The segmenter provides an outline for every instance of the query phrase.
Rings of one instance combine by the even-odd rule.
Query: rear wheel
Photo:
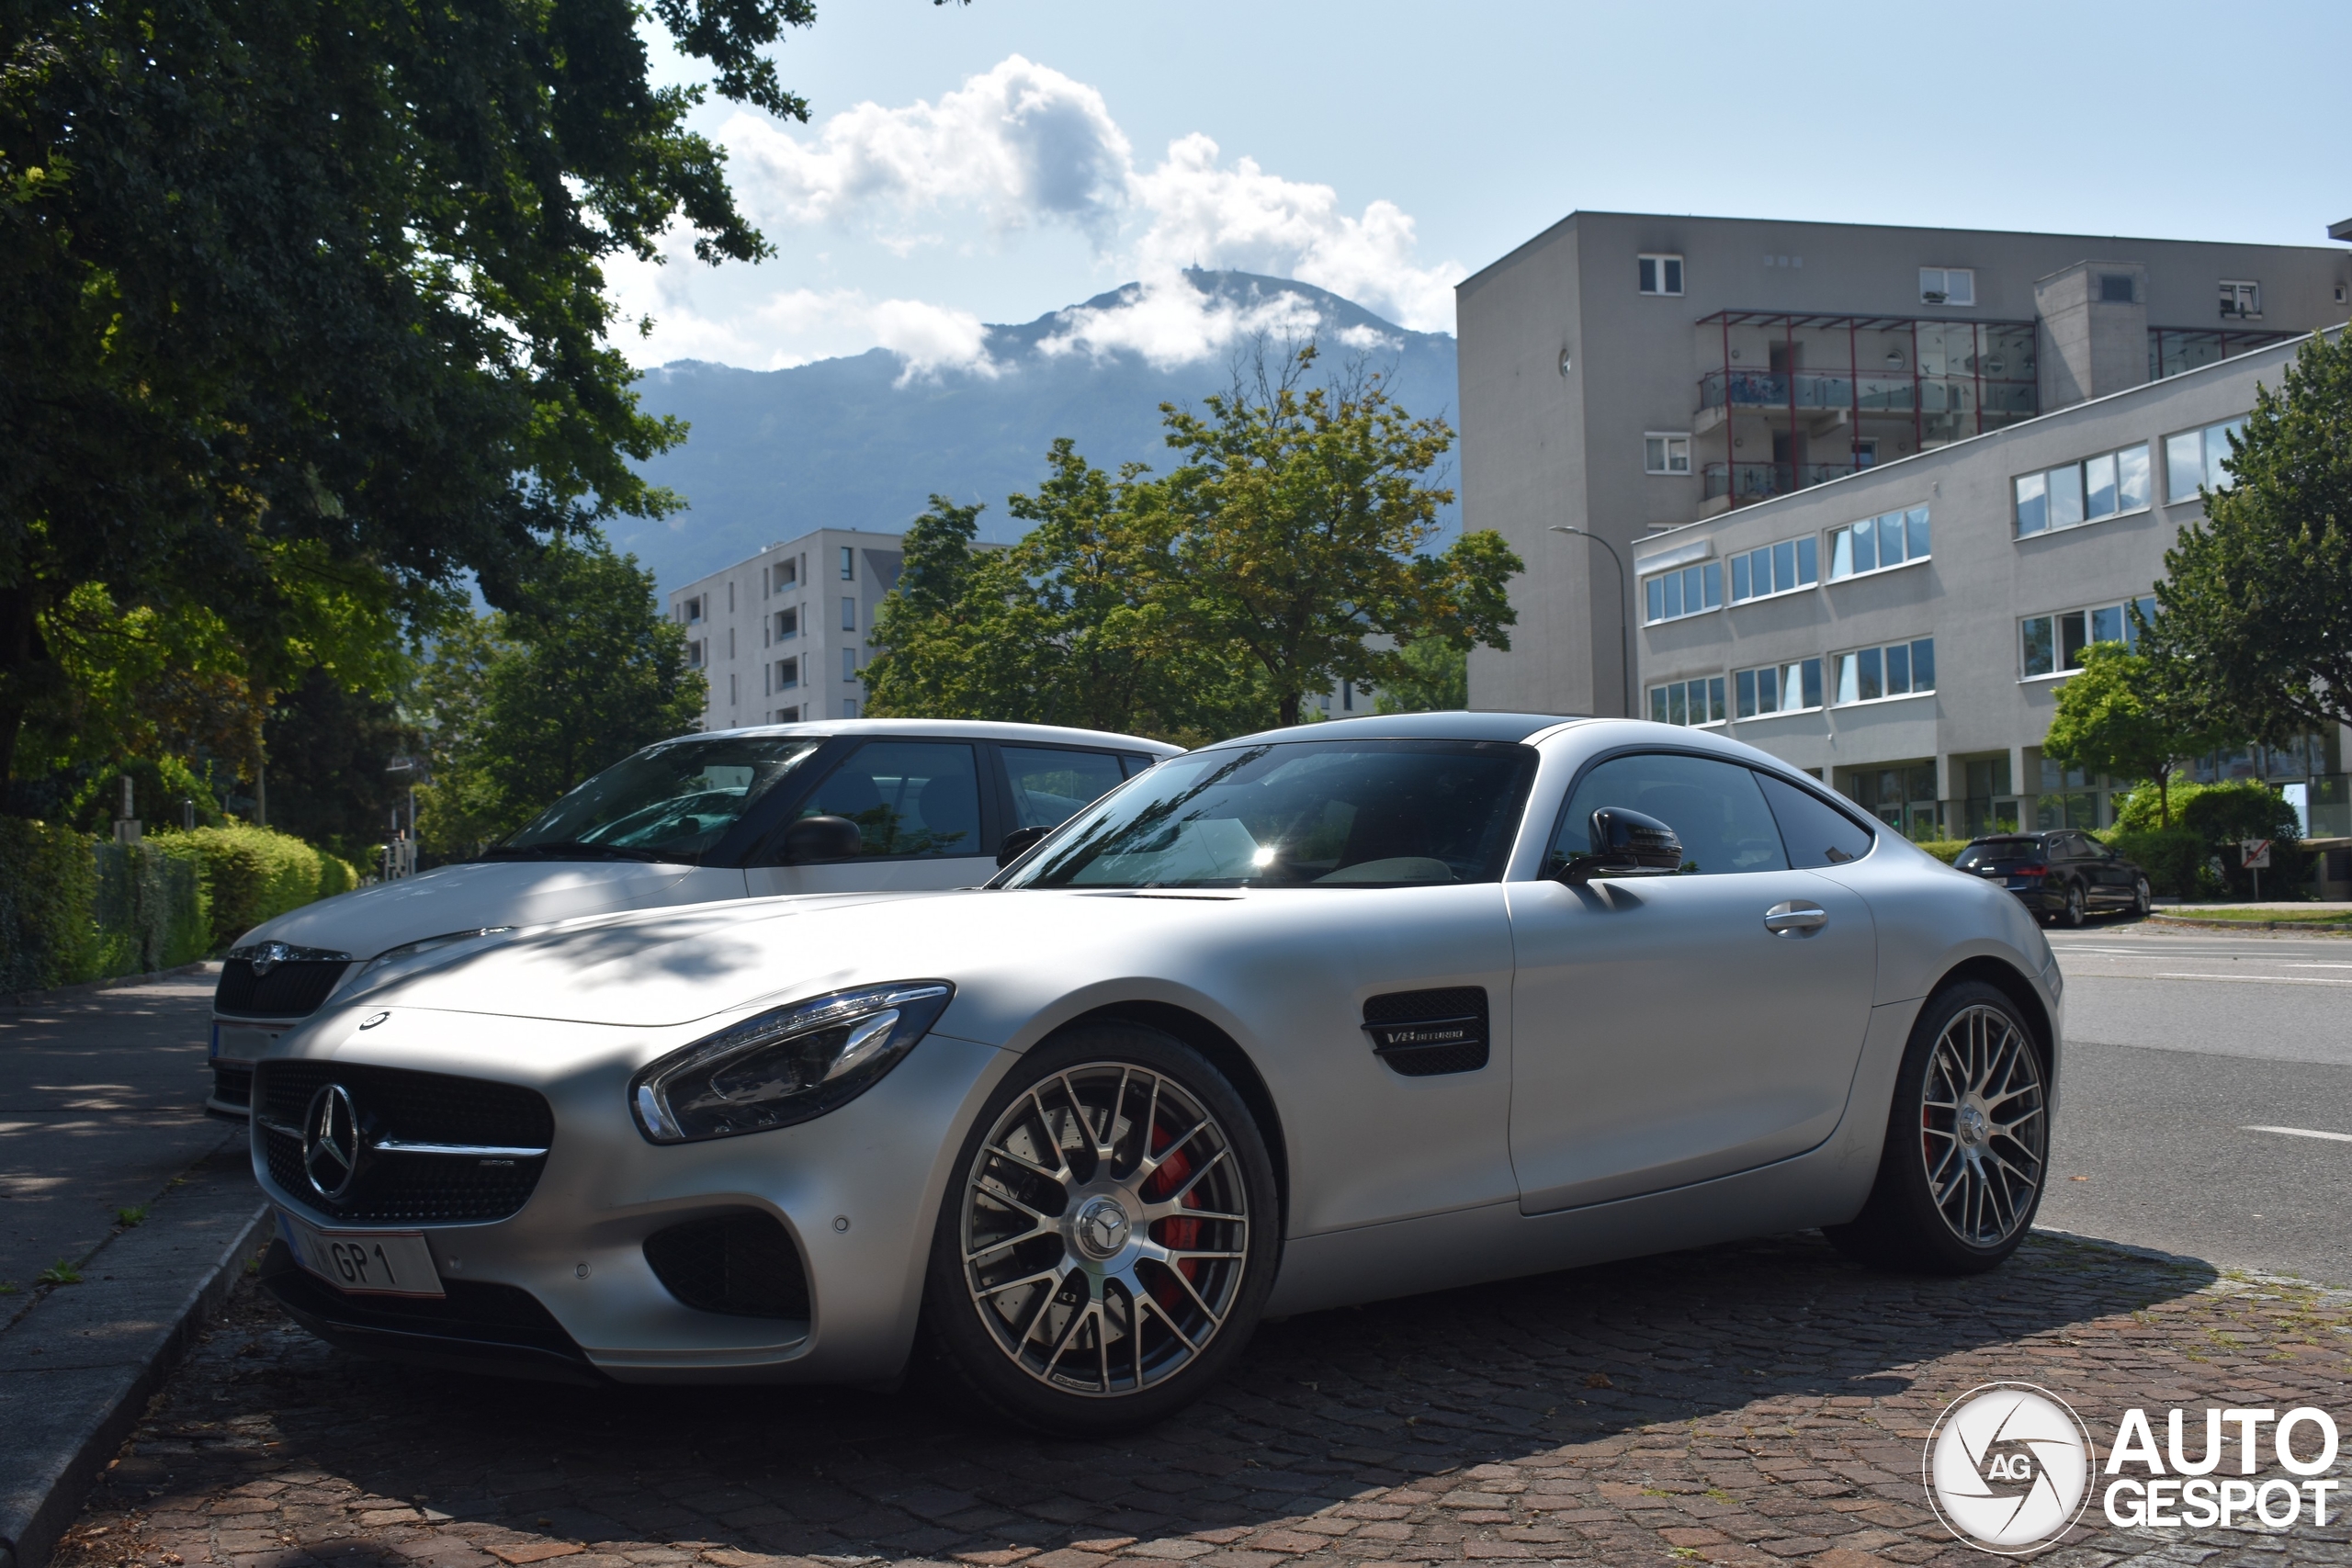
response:
[[[1027,1427],[1076,1436],[1117,1431],[1155,1422],[1194,1400],[1242,1351],[1272,1281],[1279,1238],[1279,1204],[1266,1146],[1244,1102],[1216,1067],[1171,1035],[1116,1022],[1076,1028],[1030,1053],[991,1098],[966,1143],[935,1232],[923,1305],[927,1344],[954,1377],[989,1406]]]
[[[1900,1068],[1878,1175],[1869,1200],[1855,1221],[1826,1231],[1839,1250],[1873,1266],[1951,1274],[1978,1272],[1997,1265],[2018,1247],[2037,1211],[2047,1180],[2048,1092],[2044,1058],[2016,1003],[1996,987],[1972,980],[1939,992],[1922,1009]]]

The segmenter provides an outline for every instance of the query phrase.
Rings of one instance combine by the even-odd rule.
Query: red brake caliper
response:
[[[1141,1190],[1145,1201],[1157,1203],[1182,1187],[1194,1168],[1188,1153],[1181,1150],[1167,1158]],[[1164,1218],[1153,1223],[1152,1239],[1170,1250],[1184,1251],[1198,1247],[1203,1222],[1194,1219]],[[1174,1281],[1157,1277],[1149,1287],[1156,1302],[1172,1315],[1177,1314],[1185,1296]],[[1152,1146],[1156,1157],[1167,1149],[1176,1134],[1155,1120]],[[1187,1258],[1175,1265],[1189,1280],[1197,1282],[1202,1261]],[[1203,1202],[1198,1189],[1185,1194],[1182,1206],[1197,1209]]]

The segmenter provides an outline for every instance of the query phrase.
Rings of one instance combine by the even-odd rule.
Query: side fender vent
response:
[[[1373,1050],[1389,1067],[1403,1076],[1417,1077],[1470,1072],[1484,1068],[1490,1057],[1487,997],[1484,987],[1452,987],[1383,994],[1365,999],[1363,1027],[1370,1038]]]

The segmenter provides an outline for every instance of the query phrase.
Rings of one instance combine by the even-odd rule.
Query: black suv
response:
[[[2052,830],[1996,835],[1973,840],[1955,860],[1956,870],[1998,879],[2044,922],[2080,926],[2088,913],[2132,911],[2144,916],[2151,907],[2151,886],[2141,868],[2080,830]]]

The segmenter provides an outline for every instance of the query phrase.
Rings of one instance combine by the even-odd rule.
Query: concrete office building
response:
[[[902,557],[900,535],[867,531],[818,528],[670,592],[670,615],[687,630],[690,665],[702,671],[708,681],[708,700],[698,728],[707,730],[762,724],[861,716],[865,694],[862,674],[871,652],[868,637],[876,609],[896,582]]]
[[[2243,355],[2346,319],[2352,255],[2341,249],[1577,212],[1464,282],[1457,293],[1464,526],[1499,531],[1528,564],[1511,592],[1521,616],[1510,651],[1474,650],[1469,666],[1473,707],[1611,714],[1624,711],[1626,628],[1634,588],[1591,541],[1546,531],[1556,524],[1585,529],[1609,543],[1629,570],[1633,547],[1659,529],[1725,513],[2036,419],[2083,401]]]
[[[2254,407],[2257,384],[2277,387],[2300,339],[2123,390],[1655,535],[1634,549],[1640,706],[1650,718],[1721,728],[1811,772],[1913,837],[1969,836],[2004,827],[2093,829],[2112,825],[2116,793],[2130,784],[2046,765],[2039,752],[2061,684],[2089,642],[2133,639],[2132,605],[2152,611],[2165,549],[2202,512],[2199,487],[2226,488],[2230,430]],[[2352,897],[2352,808],[2345,769],[2352,738],[2340,730],[2206,760],[2191,776],[2268,779],[2301,808],[2309,836],[2334,841],[2321,872],[2332,896]]]

